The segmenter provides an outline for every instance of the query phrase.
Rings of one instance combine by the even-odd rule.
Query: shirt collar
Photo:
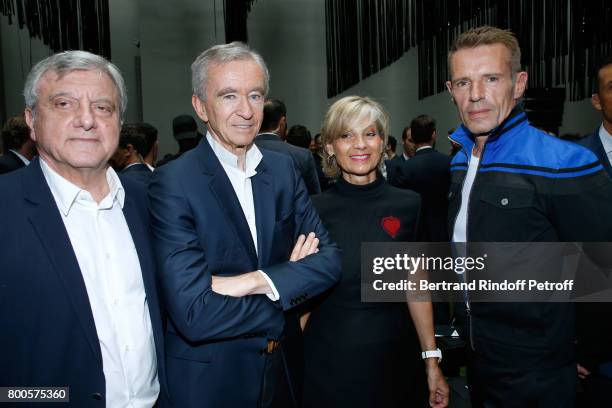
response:
[[[40,157],[41,169],[55,199],[59,209],[64,216],[68,216],[73,205],[81,193],[86,193],[90,196],[90,193],[67,180],[55,171]],[[105,202],[113,202],[117,200],[122,209],[125,201],[125,191],[116,172],[109,166],[106,172],[106,177],[109,187],[109,194],[100,202],[101,206]]]
[[[600,127],[599,132],[599,136],[605,150],[606,154],[609,154],[612,150],[612,136],[605,128],[602,123]]]
[[[422,146],[416,149],[415,152],[417,152],[421,150],[428,149],[432,149],[432,146],[426,145],[428,146]]]
[[[245,171],[243,172],[238,166],[238,157],[226,149],[211,136],[210,132],[207,132],[206,138],[216,156],[223,165],[244,173],[249,178],[257,173],[255,170],[261,161],[263,156],[260,151],[253,142],[247,151],[245,161]]]
[[[19,159],[23,161],[23,162],[26,166],[29,165],[30,161],[24,156],[17,151],[13,149],[9,149],[9,151],[13,152]]]

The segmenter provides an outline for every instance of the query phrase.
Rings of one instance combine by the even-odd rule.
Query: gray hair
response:
[[[267,96],[269,89],[269,72],[265,63],[260,54],[253,50],[244,43],[235,41],[229,44],[216,45],[202,52],[191,65],[193,94],[197,96],[200,100],[205,100],[205,92],[204,90],[207,80],[208,71],[212,65],[222,65],[233,61],[250,59],[256,62],[261,68],[264,74],[264,91]]]
[[[120,96],[120,104],[119,108],[122,118],[127,106],[127,92],[123,78],[118,68],[112,63],[106,59],[98,55],[85,51],[76,50],[72,51],[67,51],[54,54],[39,62],[32,68],[26,79],[23,93],[26,107],[32,109],[33,113],[38,102],[38,86],[41,78],[48,72],[55,72],[60,78],[74,71],[81,70],[87,71],[92,70],[99,70],[107,74],[116,86]]]

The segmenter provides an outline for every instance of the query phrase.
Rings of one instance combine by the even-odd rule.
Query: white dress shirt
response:
[[[238,165],[238,157],[226,149],[221,145],[207,132],[206,138],[216,156],[219,160],[229,179],[238,199],[248,224],[255,248],[258,253],[258,245],[253,194],[251,181],[251,177],[257,174],[256,168],[261,161],[263,156],[257,146],[253,143],[247,151],[245,161],[245,170],[240,169]],[[277,301],[280,297],[272,281],[263,271],[259,270],[274,293],[266,295],[273,301]]]
[[[100,345],[106,384],[106,406],[114,408],[136,408],[153,406],[159,394],[155,348],[149,312],[138,255],[122,210],[125,198],[125,192],[116,173],[109,166],[106,175],[110,193],[97,204],[89,192],[78,187],[59,175],[41,159],[41,168],[60,212],[78,262],[86,288]]]
[[[467,242],[467,230],[469,198],[474,181],[476,176],[480,158],[475,156],[472,152],[468,169],[463,185],[461,195],[461,205],[455,221],[453,232],[452,242]]]
[[[607,156],[610,163],[612,166],[612,136],[605,128],[602,123],[600,127],[599,132],[599,136]]]

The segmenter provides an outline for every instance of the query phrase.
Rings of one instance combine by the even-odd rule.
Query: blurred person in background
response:
[[[35,143],[30,137],[30,130],[23,116],[16,116],[9,119],[2,128],[2,140],[3,154],[0,158],[0,174],[7,173],[28,165],[37,153]]]
[[[286,137],[286,141],[292,145],[308,149],[311,143],[311,134],[305,126],[301,125],[293,125],[287,133]]]

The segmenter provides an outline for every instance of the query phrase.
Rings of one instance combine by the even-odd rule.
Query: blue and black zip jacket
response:
[[[561,140],[531,126],[521,108],[518,104],[506,120],[493,131],[486,142],[469,198],[467,217],[467,242],[563,242],[610,241],[612,236],[612,219],[609,215],[612,204],[612,183],[596,156],[589,150],[579,145]],[[520,369],[536,368],[541,369],[559,367],[573,362],[575,357],[574,346],[575,333],[573,305],[558,303],[471,303],[471,330],[473,350],[492,363]],[[452,232],[462,199],[461,191],[468,167],[468,161],[475,143],[474,137],[465,126],[461,126],[449,138],[463,146],[451,163],[451,185],[449,199],[449,227]]]

